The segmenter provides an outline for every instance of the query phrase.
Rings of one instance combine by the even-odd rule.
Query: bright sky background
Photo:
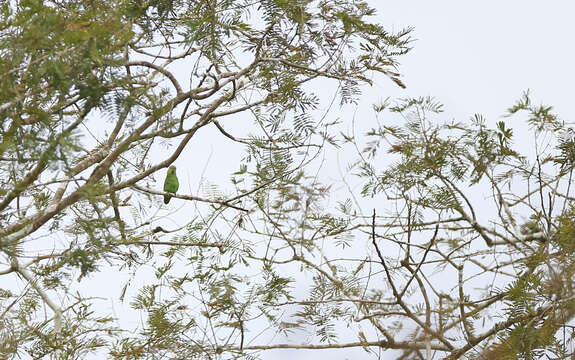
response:
[[[402,79],[407,86],[405,90],[394,85],[391,81],[378,76],[378,83],[366,91],[361,106],[368,105],[385,98],[433,96],[445,105],[445,119],[466,120],[475,113],[482,113],[492,123],[498,120],[526,89],[531,89],[534,101],[553,105],[557,114],[566,121],[575,121],[575,105],[573,87],[575,83],[575,23],[572,18],[575,13],[575,3],[566,0],[560,1],[509,0],[500,1],[486,0],[479,2],[452,0],[433,1],[425,0],[402,0],[396,1],[366,0],[378,9],[381,22],[390,29],[398,30],[413,25],[414,49],[407,55],[400,58]],[[193,139],[187,152],[176,162],[181,183],[180,192],[187,194],[196,194],[198,178],[197,164],[209,163],[205,178],[228,184],[230,168],[237,170],[237,161],[234,157],[243,154],[232,154],[213,144],[209,134],[221,137],[215,130],[203,129],[197,140]],[[330,351],[277,350],[266,354],[264,359],[316,359],[320,356],[331,359],[362,359],[367,355],[363,349]],[[110,281],[110,273],[92,277],[88,286],[97,289],[105,288]],[[126,309],[117,303],[115,308],[110,300],[113,315],[121,316]],[[118,299],[119,289],[112,289],[105,296]],[[224,167],[226,172],[223,178],[216,176]],[[173,201],[171,210],[177,211],[179,204]],[[129,275],[119,273],[112,275],[118,278]],[[233,123],[227,122],[223,125],[233,127]],[[198,153],[198,149],[203,149],[204,153]],[[338,112],[337,105],[332,111]],[[299,338],[289,342],[299,342]],[[277,342],[287,342],[284,338]]]
[[[396,29],[406,26],[415,26],[413,51],[401,60],[401,71],[408,89],[392,93],[402,96],[434,96],[446,105],[446,113],[463,120],[475,113],[482,113],[492,120],[504,114],[505,110],[516,101],[524,90],[531,89],[535,101],[552,105],[561,118],[572,121],[575,117],[573,86],[575,82],[575,23],[572,18],[575,13],[575,3],[568,1],[547,1],[519,0],[501,1],[487,0],[479,2],[450,0],[434,1],[408,0],[398,1],[368,0],[378,11],[383,23]]]

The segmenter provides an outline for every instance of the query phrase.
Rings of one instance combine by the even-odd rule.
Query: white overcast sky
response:
[[[531,89],[535,101],[553,105],[561,118],[572,121],[575,115],[573,86],[575,82],[575,2],[566,0],[559,1],[509,0],[460,1],[456,0],[426,1],[418,0],[387,1],[368,0],[370,4],[378,9],[380,19],[386,25],[396,29],[406,26],[415,26],[413,51],[401,60],[401,71],[408,86],[406,90],[393,92],[401,96],[413,96],[432,95],[445,104],[447,114],[466,118],[474,113],[481,113],[490,117],[499,117],[527,89]]]

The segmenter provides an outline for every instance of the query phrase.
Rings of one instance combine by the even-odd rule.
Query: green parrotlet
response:
[[[168,169],[167,175],[164,184],[164,191],[174,193],[176,193],[179,187],[179,183],[176,174],[176,167],[172,165]],[[168,195],[164,195],[164,204],[168,204],[171,198],[172,197]]]

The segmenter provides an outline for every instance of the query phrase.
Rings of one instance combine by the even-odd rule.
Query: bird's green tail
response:
[[[164,196],[164,203],[167,204],[168,204],[171,198],[171,196],[165,195]]]

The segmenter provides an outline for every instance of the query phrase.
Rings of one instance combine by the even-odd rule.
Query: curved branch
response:
[[[150,68],[155,70],[168,78],[171,82],[176,90],[177,95],[181,95],[183,92],[182,88],[177,80],[173,74],[164,68],[158,65],[145,61],[131,61],[127,63],[126,62],[125,66],[131,67],[141,66]]]

